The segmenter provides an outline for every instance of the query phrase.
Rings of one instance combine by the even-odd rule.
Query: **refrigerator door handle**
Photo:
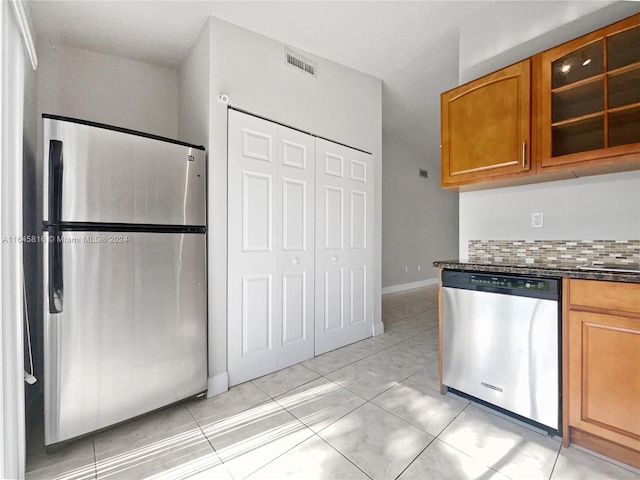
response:
[[[49,300],[49,313],[62,313],[63,287],[62,254],[62,244],[61,233],[57,226],[51,226],[49,230],[48,251],[49,255],[48,270],[48,278],[49,290],[48,294]]]
[[[58,140],[50,140],[49,155],[49,216],[49,224],[58,225],[61,220],[62,202],[63,158],[63,142]]]
[[[62,240],[59,228],[59,224],[61,221],[62,199],[63,161],[63,142],[58,140],[50,140],[49,157],[49,230],[49,240],[48,244],[49,254],[49,290],[48,294],[49,298],[49,313],[62,313],[63,288],[62,257]]]
[[[49,313],[62,313],[63,288],[62,253],[62,240],[60,230],[55,226],[51,226],[49,230],[48,251],[49,255],[48,270],[48,278],[49,290],[48,294],[49,300]]]

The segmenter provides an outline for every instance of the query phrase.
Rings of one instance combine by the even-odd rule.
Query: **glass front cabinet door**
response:
[[[607,164],[637,161],[640,157],[640,15],[628,19],[542,53],[541,62],[541,167],[566,166],[570,164]]]

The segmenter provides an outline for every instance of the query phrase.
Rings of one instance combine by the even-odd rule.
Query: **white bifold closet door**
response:
[[[321,139],[316,139],[316,259],[315,354],[317,355],[372,336],[372,286],[373,255],[372,250],[373,183],[371,155],[354,149]]]
[[[235,385],[294,364],[314,356],[314,244],[315,200],[315,140],[313,136],[229,109],[228,168],[228,372],[230,385]]]

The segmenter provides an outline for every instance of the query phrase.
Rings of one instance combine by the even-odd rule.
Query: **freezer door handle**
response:
[[[49,224],[58,225],[61,220],[62,198],[63,164],[63,142],[58,140],[50,140],[49,157],[49,210],[48,214],[49,218]]]
[[[62,244],[60,231],[56,226],[52,226],[49,229],[48,254],[49,252],[48,273],[48,281],[49,289],[48,293],[49,305],[49,312],[53,314],[62,312],[63,306],[63,282],[62,259]]]

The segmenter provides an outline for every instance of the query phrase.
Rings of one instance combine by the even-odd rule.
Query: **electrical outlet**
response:
[[[419,263],[417,266],[417,270],[420,271],[421,270],[421,266]]]
[[[543,226],[543,215],[542,211],[537,213],[532,213],[531,216],[531,227],[534,228],[542,228]]]
[[[406,266],[404,267],[405,273],[408,273],[408,266]]]

